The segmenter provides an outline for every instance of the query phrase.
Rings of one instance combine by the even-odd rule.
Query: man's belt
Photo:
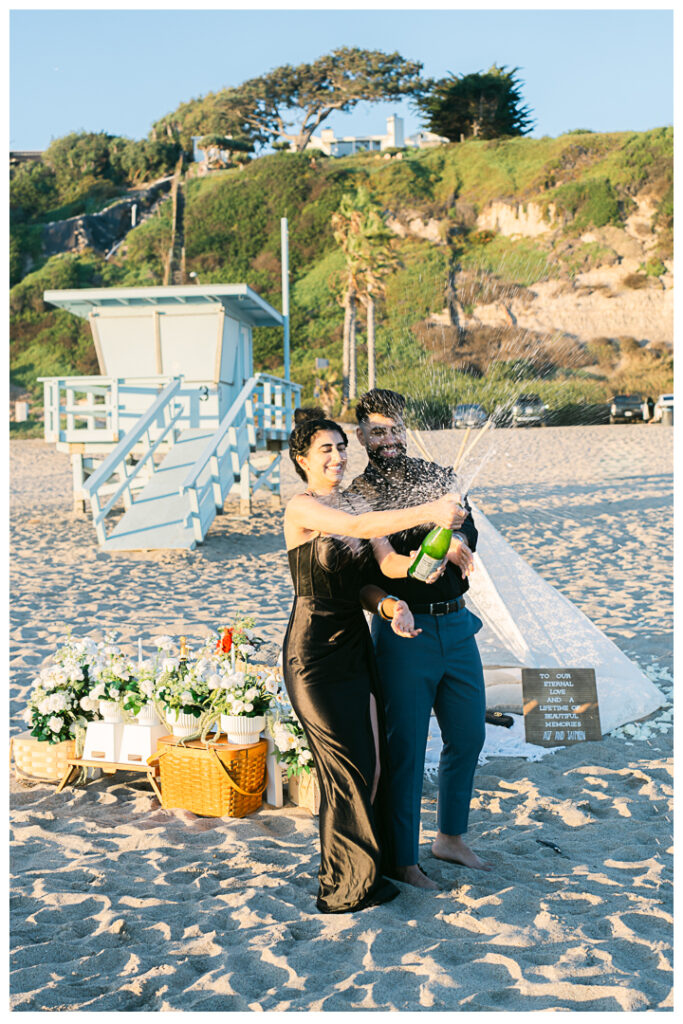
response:
[[[413,613],[419,614],[446,615],[462,609],[465,605],[465,598],[461,596],[456,599],[449,601],[438,602],[425,605],[410,605],[410,608]]]

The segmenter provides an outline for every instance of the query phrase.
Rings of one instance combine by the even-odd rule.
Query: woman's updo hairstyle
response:
[[[348,439],[343,429],[335,422],[321,415],[322,410],[315,408],[298,408],[294,414],[294,420],[296,425],[289,438],[289,454],[297,474],[305,481],[307,480],[305,472],[297,460],[297,456],[307,456],[314,436],[321,431],[335,431],[342,437],[344,444],[348,447]]]

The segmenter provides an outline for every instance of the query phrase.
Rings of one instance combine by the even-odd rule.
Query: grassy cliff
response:
[[[328,357],[334,370],[341,371],[342,311],[330,290],[330,280],[343,264],[329,221],[344,192],[366,185],[404,236],[395,238],[401,265],[388,281],[386,299],[379,305],[377,326],[378,384],[413,391],[431,417],[454,400],[484,400],[488,406],[504,397],[512,382],[528,380],[556,407],[571,401],[599,402],[629,378],[629,365],[645,388],[669,387],[670,359],[649,354],[641,364],[612,338],[612,357],[600,360],[561,331],[549,337],[511,330],[466,331],[447,323],[436,335],[430,320],[444,311],[449,268],[464,312],[494,296],[502,302],[540,282],[558,278],[570,284],[578,272],[617,258],[607,243],[581,241],[586,229],[621,229],[644,192],[651,196],[653,241],[642,279],[662,274],[672,251],[672,129],[664,128],[642,133],[571,133],[555,138],[472,141],[421,151],[406,150],[390,159],[367,153],[336,160],[307,154],[280,153],[254,160],[245,167],[186,179],[185,239],[187,271],[195,271],[202,283],[246,282],[276,307],[280,307],[280,217],[288,217],[290,240],[292,372],[311,400],[316,356]],[[46,288],[157,285],[163,282],[163,261],[170,242],[170,202],[164,202],[152,217],[131,231],[110,261],[90,251],[60,254],[41,265],[38,246],[33,236],[34,269],[11,289],[11,382],[36,393],[36,376],[97,371],[87,325],[69,314],[45,307],[41,295]],[[538,206],[555,229],[537,237],[513,238],[477,228],[477,217],[493,202]],[[281,372],[281,331],[255,331],[256,367]],[[359,334],[359,384],[363,389],[366,367],[363,329]],[[421,233],[409,227],[415,222],[430,226]]]

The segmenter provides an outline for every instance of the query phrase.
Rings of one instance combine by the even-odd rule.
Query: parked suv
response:
[[[520,394],[512,406],[510,425],[514,427],[523,426],[545,426],[546,418],[546,412],[548,408],[537,394]]]
[[[459,404],[454,409],[452,417],[452,428],[482,427],[487,421],[488,415],[483,407],[479,403],[473,404]]]
[[[664,410],[671,410],[671,415],[673,415],[674,396],[670,393],[666,394],[660,394],[654,407],[653,420],[656,422],[661,421],[664,415]]]
[[[610,404],[610,409],[609,422],[614,423],[618,421],[628,422],[630,421],[643,420],[642,402],[642,398],[639,394],[615,395]]]

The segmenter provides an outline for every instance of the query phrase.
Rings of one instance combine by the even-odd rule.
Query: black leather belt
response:
[[[446,615],[462,609],[465,605],[465,599],[461,596],[454,600],[434,603],[425,605],[411,605],[411,612],[419,614]]]

